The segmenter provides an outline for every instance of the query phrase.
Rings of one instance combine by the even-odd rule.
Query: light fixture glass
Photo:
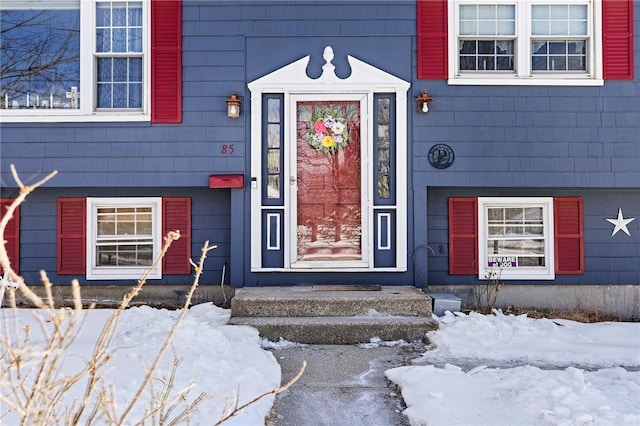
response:
[[[228,118],[237,119],[239,118],[241,110],[241,98],[237,97],[236,92],[233,92],[231,96],[226,100],[227,106],[227,114]]]
[[[427,113],[429,110],[429,105],[427,105],[435,100],[429,96],[426,91],[427,90],[423,90],[422,94],[416,98],[419,113]]]

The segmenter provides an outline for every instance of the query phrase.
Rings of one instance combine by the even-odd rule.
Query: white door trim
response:
[[[266,207],[262,205],[262,104],[263,94],[274,94],[279,93],[284,95],[284,117],[289,120],[295,112],[290,111],[296,100],[304,95],[305,99],[345,99],[349,96],[366,99],[366,114],[362,111],[362,127],[367,129],[367,136],[362,136],[363,153],[366,153],[366,161],[362,157],[362,184],[370,186],[373,178],[372,171],[373,145],[367,141],[373,136],[372,126],[373,100],[375,93],[394,93],[396,101],[396,205],[388,207],[396,209],[396,266],[389,268],[373,268],[373,245],[371,241],[373,218],[372,198],[367,187],[366,208],[362,210],[363,224],[367,223],[366,236],[363,228],[363,240],[368,240],[366,248],[363,244],[363,255],[368,261],[353,266],[349,271],[406,271],[407,265],[407,92],[411,84],[349,55],[347,57],[351,70],[349,77],[341,79],[336,76],[334,66],[331,62],[334,56],[331,47],[327,46],[323,55],[325,62],[321,76],[316,79],[309,78],[306,72],[310,56],[304,57],[249,83],[248,88],[251,93],[251,151],[251,263],[251,272],[317,270],[315,261],[313,269],[291,268],[291,236],[285,236],[284,263],[283,268],[263,268],[262,263],[262,212]],[[290,204],[289,191],[283,188],[285,196],[284,207],[285,223],[290,223],[291,212],[287,211]],[[285,124],[284,147],[296,146],[289,138],[296,133],[289,130],[290,124]],[[291,174],[291,165],[286,159],[283,186],[289,186],[288,179]],[[345,271],[328,266],[320,271]]]

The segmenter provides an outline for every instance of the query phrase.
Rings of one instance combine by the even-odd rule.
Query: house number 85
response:
[[[224,144],[223,144],[221,148],[221,154],[226,155],[232,155],[234,152],[234,144],[228,144],[230,145]]]

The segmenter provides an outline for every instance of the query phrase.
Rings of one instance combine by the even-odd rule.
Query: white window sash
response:
[[[594,0],[586,2],[582,0],[455,0],[449,4],[449,28],[448,53],[449,58],[448,85],[497,85],[568,86],[600,86],[604,84],[602,68],[602,31],[601,16],[602,0]],[[460,4],[515,4],[516,13],[515,72],[505,71],[486,71],[460,72],[458,42],[460,38],[468,38],[467,36],[459,37],[459,8]],[[531,37],[531,6],[535,4],[586,4],[588,12],[588,36],[584,38],[587,42],[587,72],[576,71],[554,72],[532,72],[531,40],[539,37]]]
[[[97,212],[99,208],[122,207],[151,207],[153,256],[154,258],[160,252],[162,243],[162,198],[158,197],[106,198],[98,198],[88,197],[86,201],[87,205],[87,213],[86,222],[87,226],[86,265],[86,276],[87,280],[137,279],[147,270],[148,266],[96,266],[97,246],[109,240],[97,237]],[[162,279],[161,262],[149,274],[149,279]],[[125,238],[142,242],[149,239],[148,237],[132,236],[123,236]]]
[[[516,279],[527,280],[531,279],[550,280],[555,279],[555,268],[553,206],[553,197],[478,197],[478,278],[482,280],[490,279],[498,274],[500,279]],[[487,212],[489,207],[543,207],[543,231],[545,266],[537,267],[526,266],[513,268],[506,267],[502,268],[488,267],[487,262],[488,223]],[[532,239],[540,239],[539,236]]]

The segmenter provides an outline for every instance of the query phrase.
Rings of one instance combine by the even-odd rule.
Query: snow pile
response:
[[[449,312],[439,319],[440,329],[427,334],[428,339],[437,347],[424,355],[432,359],[441,355],[446,357],[484,359],[495,361],[524,362],[538,365],[569,366],[578,364],[584,367],[621,366],[640,366],[640,323],[605,322],[588,324],[559,319],[533,319],[524,315],[514,316],[495,311],[493,315],[485,315],[473,312],[467,315],[460,313],[453,314]]]
[[[206,303],[192,307],[180,325],[174,339],[173,347],[181,361],[178,367],[173,394],[195,382],[187,400],[192,401],[202,392],[208,392],[212,397],[200,405],[191,417],[191,425],[213,425],[221,416],[225,407],[233,403],[236,396],[240,405],[279,386],[281,378],[280,367],[272,353],[260,348],[258,331],[251,327],[226,325],[231,311]],[[144,367],[151,364],[180,312],[142,306],[129,309],[122,312],[112,346],[115,351],[114,356],[104,372],[105,383],[115,388],[117,406],[121,412],[133,397],[144,377]],[[70,370],[89,359],[98,335],[113,310],[85,310],[86,319],[81,332],[67,352],[68,365],[64,369]],[[225,425],[262,425],[274,401],[274,396],[268,396],[225,423]],[[13,315],[14,310],[2,309],[3,321],[18,321],[19,325],[31,324],[32,340],[41,339],[39,323],[34,316],[39,310],[20,309]],[[154,376],[158,378],[167,378],[172,370],[173,352],[170,347]],[[130,422],[142,418],[150,400],[150,393],[146,390],[141,401],[128,418]],[[10,412],[0,423],[9,425],[19,423]],[[80,397],[79,388],[68,393],[69,400]],[[154,388],[159,391],[159,381],[154,381]],[[0,406],[0,411],[7,410]]]
[[[640,339],[640,323],[602,323],[586,324],[563,320],[532,319],[525,316],[508,316],[496,311],[493,315],[450,313],[439,319],[440,329],[427,334],[435,348],[416,361],[416,365],[386,370],[386,376],[401,387],[403,397],[408,407],[404,413],[413,425],[567,425],[589,424],[619,426],[623,425],[636,426],[640,424]],[[459,361],[466,369],[447,363],[440,367],[434,366],[446,359]],[[507,366],[511,368],[487,368],[485,364]],[[551,369],[552,365],[565,366],[560,369]],[[620,365],[637,370],[629,372]],[[513,367],[514,363],[539,365],[521,365]]]

